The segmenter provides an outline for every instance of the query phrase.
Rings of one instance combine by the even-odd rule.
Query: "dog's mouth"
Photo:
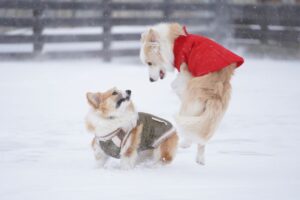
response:
[[[127,94],[125,98],[123,97],[118,100],[116,104],[116,108],[119,108],[122,104],[123,103],[130,100],[131,95],[129,94]]]
[[[165,76],[165,72],[162,70],[160,70],[159,76],[160,74],[160,79],[163,79]]]

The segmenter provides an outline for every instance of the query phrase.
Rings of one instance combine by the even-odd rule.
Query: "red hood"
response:
[[[174,45],[173,51],[174,55],[174,64],[177,70],[180,71],[180,65],[185,62],[188,66],[189,71],[191,72],[193,76],[201,76],[213,72],[218,71],[224,68],[233,63],[237,63],[237,67],[243,64],[244,60],[243,58],[235,54],[229,50],[217,43],[208,38],[202,36],[196,35],[188,34],[185,36],[180,36],[175,40]]]

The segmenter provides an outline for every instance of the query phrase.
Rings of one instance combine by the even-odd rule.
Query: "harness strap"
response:
[[[155,148],[156,148],[164,141],[172,135],[175,134],[175,130],[176,131],[174,127],[171,128],[171,129],[166,132],[159,138],[154,142],[152,146]]]
[[[121,147],[120,145],[121,148],[124,147],[131,133],[131,130],[127,132],[123,139],[121,143]]]
[[[189,35],[189,33],[187,31],[186,26],[183,26],[183,28],[185,35]]]
[[[121,128],[119,128],[114,131],[106,135],[102,136],[97,136],[95,137],[102,141],[105,141],[111,139],[119,133],[120,130],[121,132]]]
[[[167,125],[167,122],[163,120],[157,119],[159,118],[152,117],[152,120],[162,123],[165,123],[163,124]]]

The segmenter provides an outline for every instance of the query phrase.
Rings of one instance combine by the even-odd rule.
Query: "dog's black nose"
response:
[[[150,80],[149,78],[150,82],[154,82],[154,79],[150,78]]]
[[[131,95],[131,90],[126,90],[126,94]]]

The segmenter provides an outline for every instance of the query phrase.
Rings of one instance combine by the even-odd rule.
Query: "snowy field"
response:
[[[233,97],[228,110],[216,134],[207,147],[205,166],[198,166],[195,161],[195,146],[189,149],[180,149],[174,162],[168,166],[152,166],[142,163],[130,171],[119,170],[119,160],[110,160],[104,169],[96,169],[90,143],[92,136],[85,131],[84,118],[88,108],[85,97],[87,91],[105,90],[113,86],[133,90],[133,100],[140,111],[150,112],[173,121],[173,117],[179,106],[179,101],[170,88],[170,83],[176,74],[169,74],[166,80],[150,84],[146,68],[137,62],[129,62],[115,61],[111,64],[105,64],[98,60],[91,60],[51,62],[0,62],[0,200],[79,200],[140,199],[159,200],[237,199],[241,200],[274,199],[300,200],[300,69],[299,62],[246,59],[246,63],[236,71],[233,81]]]

